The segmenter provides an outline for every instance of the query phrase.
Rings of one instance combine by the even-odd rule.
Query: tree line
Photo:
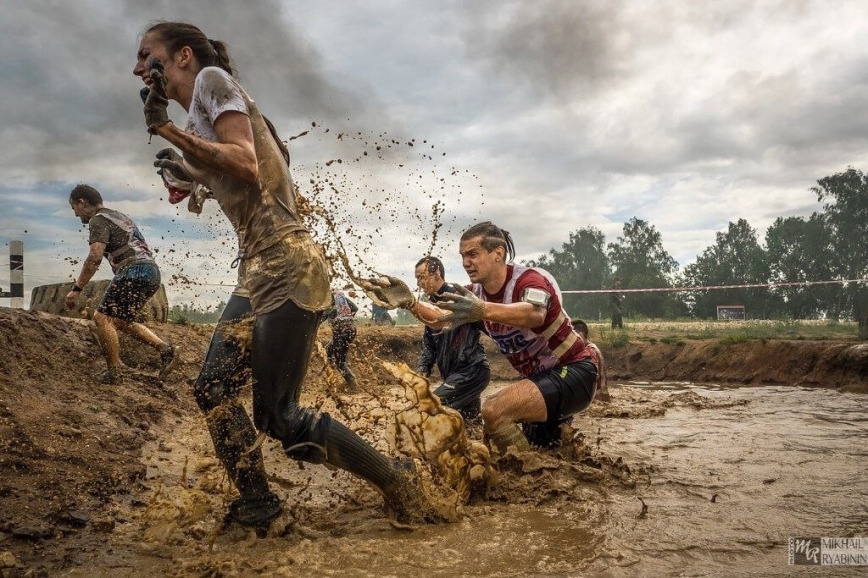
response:
[[[845,171],[819,180],[810,190],[822,204],[822,210],[807,217],[778,217],[768,229],[762,243],[755,228],[744,218],[729,223],[725,231],[716,233],[715,242],[704,250],[693,263],[682,268],[663,246],[661,233],[647,221],[634,217],[624,224],[621,236],[609,244],[601,231],[593,226],[582,227],[571,233],[567,243],[526,264],[545,268],[553,274],[563,289],[592,289],[611,288],[615,278],[621,279],[621,288],[638,288],[729,285],[856,279],[868,278],[868,178],[859,170],[850,167]],[[846,284],[660,293],[629,293],[622,306],[625,314],[632,317],[666,318],[684,317],[715,318],[717,305],[744,305],[748,318],[777,318],[810,319],[814,318],[855,319],[860,322],[860,337],[868,340],[868,286],[864,283]],[[606,294],[564,295],[565,306],[571,315],[594,319],[608,314],[610,297]]]

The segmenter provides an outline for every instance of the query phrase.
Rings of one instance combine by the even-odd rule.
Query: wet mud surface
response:
[[[4,369],[17,368],[17,374],[0,382],[3,474],[0,478],[0,572],[10,575],[45,572],[55,575],[397,575],[423,572],[433,575],[603,574],[610,575],[789,575],[786,544],[789,535],[858,536],[868,534],[868,483],[864,479],[868,428],[863,395],[808,387],[722,387],[675,383],[614,383],[611,403],[597,403],[575,419],[559,451],[490,455],[494,478],[461,495],[459,516],[450,524],[397,525],[386,516],[380,494],[348,474],[287,460],[277,443],[267,440],[262,447],[272,487],[284,501],[285,511],[265,538],[237,525],[223,526],[223,514],[234,493],[213,453],[205,422],[194,406],[186,379],[193,376],[208,338],[189,329],[160,325],[156,331],[186,342],[181,370],[164,385],[149,375],[154,370],[145,359],[120,390],[93,385],[89,330],[84,324],[27,314],[16,319],[18,346],[7,340]],[[315,360],[303,402],[331,412],[383,451],[396,452],[395,413],[408,407],[407,392],[396,377],[369,355],[354,357],[360,388],[349,393]],[[398,334],[362,337],[379,343],[376,355],[398,361],[416,352]],[[480,428],[471,425],[465,433],[467,450],[482,438]],[[854,575],[854,569],[825,569],[822,575]],[[488,393],[509,382],[497,381]]]

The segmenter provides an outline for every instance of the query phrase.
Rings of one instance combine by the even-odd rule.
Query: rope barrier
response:
[[[819,281],[785,282],[752,284],[706,286],[676,287],[650,288],[597,289],[591,290],[566,290],[560,292],[563,294],[595,294],[618,293],[659,292],[677,292],[700,291],[732,289],[784,287],[835,284],[858,283],[864,283],[868,282],[868,278],[862,278],[858,279],[854,279]]]

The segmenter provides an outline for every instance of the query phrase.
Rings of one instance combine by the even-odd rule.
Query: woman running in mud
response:
[[[239,236],[239,276],[249,297],[234,293],[215,332],[203,370],[196,384],[196,399],[205,414],[216,451],[241,495],[230,506],[229,515],[239,523],[264,528],[282,511],[279,499],[268,487],[260,450],[255,448],[256,428],[281,442],[288,458],[319,464],[326,463],[346,470],[375,484],[399,518],[413,517],[420,504],[412,462],[398,462],[379,453],[360,437],[328,415],[299,405],[301,390],[314,344],[320,315],[331,306],[328,267],[320,249],[300,220],[286,149],[246,91],[237,83],[225,44],[209,39],[196,27],[186,23],[164,22],[150,26],[141,39],[133,74],[142,78],[146,86],[142,91],[146,124],[150,133],[162,137],[181,150],[183,158],[171,149],[161,150],[155,163],[176,182],[191,182],[209,188]],[[243,351],[226,338],[226,326],[251,314],[255,316],[249,361],[243,358]],[[248,362],[253,374],[253,424],[236,398]],[[171,123],[166,110],[170,99],[177,101],[189,114],[184,130]]]
[[[501,452],[513,444],[523,450],[529,449],[528,439],[541,448],[560,446],[561,425],[589,405],[594,396],[597,371],[595,353],[574,329],[562,305],[561,294],[556,281],[547,271],[537,267],[522,267],[511,263],[515,252],[511,235],[490,222],[482,222],[463,232],[459,246],[463,266],[472,284],[467,288],[456,286],[460,293],[443,293],[437,305],[418,302],[405,283],[394,277],[370,280],[362,284],[369,297],[382,306],[406,308],[422,322],[436,329],[483,321],[487,332],[523,378],[486,399],[482,407],[485,433]]]

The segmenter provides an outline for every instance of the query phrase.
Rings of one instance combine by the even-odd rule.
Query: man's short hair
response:
[[[91,206],[102,205],[103,200],[99,192],[94,188],[85,184],[79,184],[73,188],[70,194],[70,202],[76,202],[79,200],[83,199]]]
[[[415,267],[417,268],[422,265],[426,263],[426,269],[429,273],[433,274],[435,272],[439,271],[442,278],[445,280],[445,270],[441,260],[439,258],[432,256],[424,257],[418,261]]]
[[[581,334],[587,339],[589,332],[589,328],[586,322],[581,319],[572,319],[571,322],[575,330]]]

